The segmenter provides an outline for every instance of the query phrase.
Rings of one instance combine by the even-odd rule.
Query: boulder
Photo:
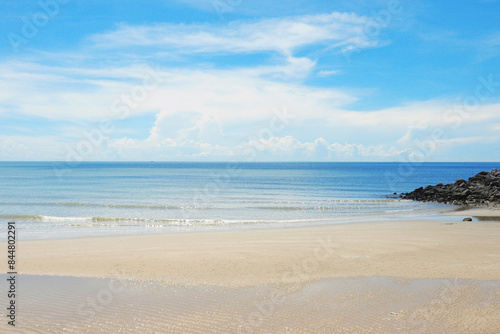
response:
[[[401,194],[399,198],[428,202],[434,202],[449,203],[457,205],[482,206],[500,206],[500,170],[494,169],[490,172],[483,171],[474,176],[469,178],[468,181],[458,178],[454,184],[446,184],[440,183],[435,186],[429,185],[424,188],[421,187],[411,192]]]

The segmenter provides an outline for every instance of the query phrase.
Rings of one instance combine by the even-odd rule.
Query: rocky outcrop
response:
[[[495,169],[490,172],[481,172],[475,176],[468,179],[468,181],[458,178],[454,184],[448,184],[444,185],[441,183],[434,186],[421,187],[409,193],[404,193],[400,195],[401,198],[427,202],[438,202],[458,205],[477,206],[500,206],[500,171]]]

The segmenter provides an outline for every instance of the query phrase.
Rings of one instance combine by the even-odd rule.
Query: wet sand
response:
[[[455,216],[472,217],[476,218],[481,221],[500,221],[500,208],[473,208],[469,209],[462,209],[455,211],[447,212],[446,215],[451,216]]]
[[[500,333],[500,224],[496,222],[462,222],[462,216],[455,221],[389,221],[270,230],[195,233],[57,240],[25,241],[18,242],[19,301],[17,333],[345,333]],[[8,329],[2,323],[0,331]]]
[[[342,278],[322,280],[307,284],[299,290],[288,292],[278,285],[259,286],[234,289],[210,286],[197,287],[166,285],[156,282],[142,283],[104,279],[46,276],[20,276],[20,285],[23,292],[18,300],[19,308],[18,326],[15,332],[0,324],[0,332],[35,333],[241,333],[454,333],[500,333],[500,282],[489,281],[440,279],[436,280],[406,280],[386,277]]]

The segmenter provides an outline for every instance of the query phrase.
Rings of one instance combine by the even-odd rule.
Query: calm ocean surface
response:
[[[377,219],[390,215],[399,219],[431,216],[447,210],[454,210],[452,206],[424,203],[388,198],[394,192],[405,192],[430,184],[454,182],[456,178],[468,178],[483,170],[489,171],[499,167],[499,163],[428,163],[419,165],[396,163],[227,163],[89,162],[67,166],[61,163],[41,162],[0,162],[0,222],[15,221],[21,239],[38,239],[126,234],[178,232],[229,229],[297,226]],[[3,233],[6,225],[1,223]]]

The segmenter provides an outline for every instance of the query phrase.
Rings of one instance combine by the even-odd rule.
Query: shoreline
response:
[[[132,233],[135,231],[101,231],[101,234],[95,234],[87,235],[91,232],[84,231],[83,235],[77,235],[76,230],[74,233],[62,232],[56,232],[48,238],[42,238],[30,236],[26,237],[23,241],[76,240],[85,239],[136,236],[181,234],[190,233],[232,232],[259,230],[275,230],[300,228],[319,227],[334,225],[351,224],[370,223],[384,221],[391,221],[398,220],[402,221],[419,220],[425,221],[436,220],[446,220],[453,221],[453,216],[461,216],[460,212],[465,212],[471,208],[468,208],[451,205],[445,209],[442,208],[415,213],[410,215],[398,213],[389,213],[378,216],[358,216],[327,219],[320,219],[308,221],[292,222],[287,225],[276,225],[280,223],[272,223],[268,225],[257,224],[241,225],[233,225],[217,226],[220,228],[212,228],[208,226],[197,226],[198,230],[189,230],[189,227],[182,231],[182,226],[164,226],[165,230],[153,230],[145,232]],[[500,208],[496,211],[492,208],[492,215],[488,217],[494,218],[498,216],[500,221]]]
[[[474,217],[479,219],[494,218],[493,221],[500,219],[500,207],[462,207],[456,210],[442,213],[446,216],[469,216]]]
[[[428,279],[451,278],[489,280],[500,280],[500,224],[486,221],[467,223],[461,221],[439,220],[428,221],[392,220],[391,221],[367,222],[261,230],[195,232],[170,234],[152,234],[148,235],[21,241],[18,252],[20,261],[18,266],[20,274],[113,278],[162,282],[168,284],[191,285],[213,285],[229,287],[240,287],[272,284],[295,285],[329,278],[371,276],[397,277],[412,279]],[[466,215],[462,210],[460,216]]]

